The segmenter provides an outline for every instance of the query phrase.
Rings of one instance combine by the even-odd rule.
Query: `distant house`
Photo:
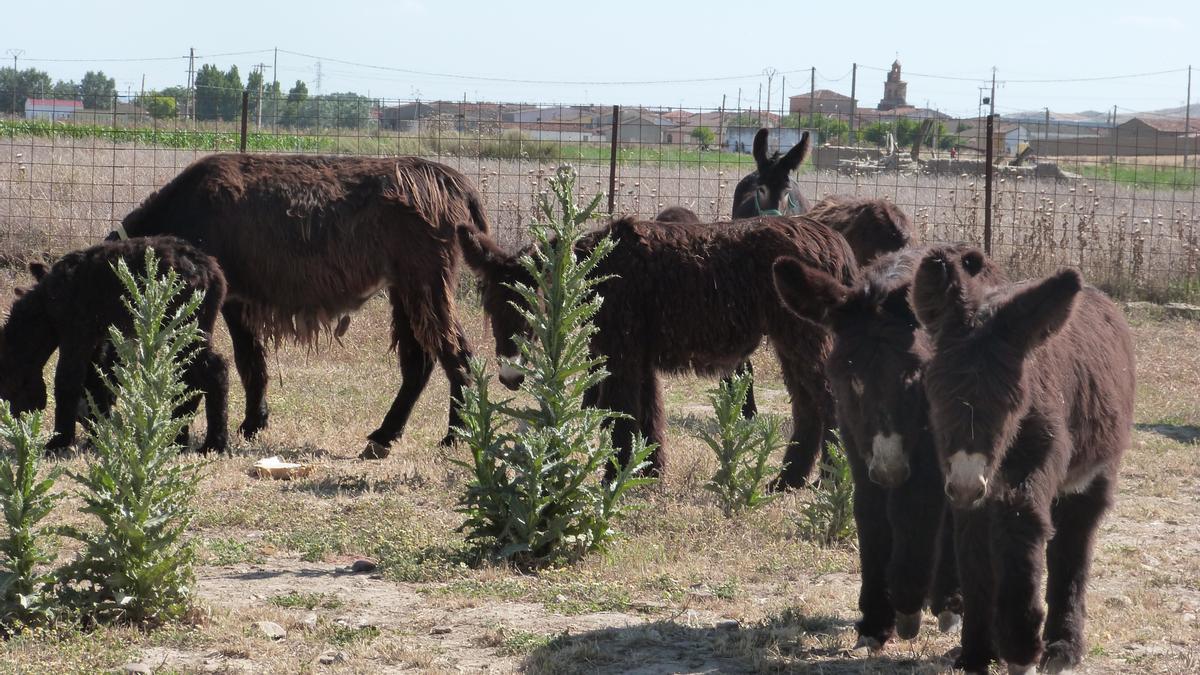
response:
[[[811,113],[838,116],[848,116],[855,107],[856,100],[848,96],[826,89],[822,89],[807,93],[799,94],[789,97],[789,113],[806,114]]]
[[[60,120],[70,119],[77,111],[81,111],[84,107],[81,101],[54,99],[45,99],[27,98],[25,102],[24,118],[29,119]]]
[[[1189,126],[1184,118],[1147,116],[1138,116],[1129,119],[1094,136],[1071,138],[1052,138],[1035,141],[1034,148],[1036,153],[1045,156],[1169,156],[1200,153],[1200,120],[1191,120]]]
[[[622,143],[636,143],[659,144],[665,142],[669,131],[673,126],[672,122],[653,112],[642,109],[631,109],[621,108],[618,132],[618,141]],[[595,118],[595,127],[597,132],[603,134],[607,138],[611,138],[611,129],[613,118],[611,110]]]

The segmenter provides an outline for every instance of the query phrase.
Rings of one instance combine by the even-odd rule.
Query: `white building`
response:
[[[70,119],[76,111],[84,109],[83,102],[58,99],[43,99],[27,98],[25,102],[25,119],[61,120]]]

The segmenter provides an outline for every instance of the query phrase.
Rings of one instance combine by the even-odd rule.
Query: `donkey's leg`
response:
[[[994,603],[995,589],[992,566],[991,526],[986,506],[974,509],[954,511],[954,535],[959,574],[962,582],[964,611],[961,638],[961,652],[955,660],[954,667],[975,673],[986,673],[989,665],[995,658],[992,628],[995,611]]]
[[[1054,673],[1073,668],[1081,662],[1084,652],[1083,630],[1086,616],[1086,588],[1095,533],[1101,518],[1111,503],[1111,483],[1107,477],[1100,475],[1084,493],[1061,496],[1054,502],[1051,512],[1055,533],[1047,548],[1046,555],[1048,570],[1046,597],[1048,612],[1044,635],[1046,646],[1041,665],[1042,672]]]
[[[438,353],[438,359],[448,379],[450,396],[448,429],[440,444],[448,447],[455,439],[452,429],[461,426],[460,408],[463,389],[467,383],[471,353],[465,332],[458,320],[453,320],[453,333],[442,345]]]
[[[955,555],[953,512],[948,505],[944,507],[940,522],[940,537],[937,564],[930,597],[930,609],[937,616],[939,630],[945,634],[962,628],[963,606],[962,591],[959,578],[958,566]]]
[[[228,368],[224,358],[214,351],[206,341],[197,354],[185,374],[189,387],[201,392],[204,398],[207,428],[205,439],[198,449],[199,453],[211,451],[225,452],[228,444],[228,399]],[[188,415],[194,414],[194,402]]]
[[[905,639],[915,638],[920,630],[921,613],[934,578],[945,499],[943,495],[941,474],[934,457],[923,455],[909,458],[911,474],[905,482],[889,491],[888,515],[893,534],[893,548],[888,569],[888,584],[892,601],[897,614],[896,620],[898,636]]]
[[[54,381],[55,413],[54,434],[45,446],[49,450],[60,450],[71,446],[75,440],[77,415],[84,391],[84,383],[91,365],[90,360],[95,351],[88,346],[85,340],[65,340],[60,344],[58,364],[56,368]]]
[[[391,295],[393,311],[393,339],[399,360],[402,377],[401,387],[379,428],[369,435],[367,445],[360,455],[360,459],[382,459],[388,457],[390,444],[402,433],[416,401],[430,378],[434,363],[432,357],[418,342],[414,334],[407,314],[400,304],[399,294],[393,291]]]
[[[993,549],[993,573],[996,579],[996,633],[999,655],[1009,666],[1010,670],[1033,669],[1042,655],[1043,645],[1041,634],[1044,613],[1039,592],[1045,561],[1044,547],[1050,530],[1050,506],[1036,496],[1038,491],[1023,483],[994,496],[990,511]]]
[[[648,473],[654,476],[662,476],[665,466],[665,419],[659,378],[652,368],[643,373],[641,404],[642,408],[641,433],[646,443],[654,443],[657,447],[649,456],[650,467]]]
[[[855,625],[859,638],[858,645],[874,651],[883,647],[894,636],[895,614],[889,597],[887,573],[889,560],[892,555],[892,529],[889,525],[887,510],[887,490],[869,480],[867,469],[860,455],[852,448],[847,449],[855,486],[853,507],[859,545],[861,580],[858,602],[861,618]],[[847,446],[851,445],[851,440],[847,437]]]
[[[642,398],[644,390],[642,382],[643,370],[638,366],[615,367],[602,386],[598,406],[627,416],[612,421],[612,440],[616,453],[616,460],[622,468],[628,464],[632,450],[633,437],[642,426],[643,414]],[[604,481],[608,482],[614,479],[618,470],[610,463],[606,468]]]
[[[772,482],[771,489],[799,488],[806,485],[827,432],[827,425],[832,419],[832,400],[821,391],[826,387],[826,380],[821,369],[798,359],[780,354],[785,382],[792,400],[793,433],[784,455],[784,467],[779,476]]]
[[[269,377],[268,373],[266,347],[247,325],[243,317],[244,305],[237,300],[227,300],[221,308],[221,312],[226,322],[230,335],[236,368],[242,382],[246,397],[245,417],[238,430],[246,439],[251,439],[268,425],[269,411],[265,398]]]

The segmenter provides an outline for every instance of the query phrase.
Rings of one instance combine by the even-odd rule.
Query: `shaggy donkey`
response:
[[[917,315],[932,337],[936,351],[924,374],[936,444],[945,476],[945,491],[955,509],[957,549],[965,603],[962,649],[956,667],[983,672],[994,657],[1003,658],[1011,672],[1031,672],[1039,663],[1044,672],[1059,672],[1079,664],[1084,653],[1085,592],[1095,532],[1112,499],[1120,461],[1130,439],[1135,389],[1135,364],[1130,332],[1119,308],[1100,291],[1084,286],[1077,271],[1066,270],[1041,280],[993,288],[966,274],[967,258],[947,249],[934,249],[920,262],[911,294]],[[1045,612],[1038,594],[1044,564],[1048,569]]]
[[[864,198],[844,196],[831,196],[823,199],[804,215],[832,227],[849,242],[859,266],[865,266],[881,255],[899,250],[912,244],[912,227],[908,216],[894,204],[884,199]]]
[[[463,175],[447,166],[414,157],[388,158],[215,154],[197,161],[131,212],[123,221],[124,233],[132,237],[171,233],[189,241],[217,259],[229,280],[229,298],[222,310],[232,338],[236,365],[246,390],[246,417],[238,429],[249,438],[268,424],[265,394],[268,378],[264,338],[293,338],[311,344],[334,324],[339,337],[348,325],[349,315],[379,290],[387,289],[392,307],[392,344],[398,353],[403,382],[381,425],[369,435],[363,458],[383,458],[402,430],[437,360],[450,380],[450,426],[458,425],[457,405],[465,379],[469,347],[455,309],[458,251],[453,232],[456,223],[470,223],[482,233],[488,228],[478,194]]]
[[[811,322],[799,319],[782,307],[772,288],[771,263],[780,256],[794,256],[849,284],[855,273],[854,257],[844,239],[829,228],[809,220],[772,217],[715,224],[683,224],[621,219],[585,237],[579,248],[589,251],[600,237],[615,239],[615,250],[595,269],[597,275],[612,275],[597,291],[605,300],[595,319],[598,330],[591,346],[595,352],[606,356],[610,375],[588,401],[631,416],[614,422],[614,440],[622,462],[627,461],[635,431],[661,446],[651,461],[661,472],[664,423],[658,372],[693,372],[723,375],[745,360],[766,335],[778,354],[792,403],[795,426],[779,482],[785,486],[803,485],[832,420],[832,403],[822,367],[829,342],[827,332]],[[517,357],[513,336],[528,330],[512,303],[522,302],[505,284],[532,281],[515,256],[505,253],[492,240],[471,227],[459,225],[458,232],[465,259],[481,278],[485,311],[491,316],[497,354],[503,357]],[[514,371],[504,369],[499,379],[510,388],[520,384]]]
[[[204,394],[208,430],[199,451],[224,451],[227,443],[227,367],[223,358],[212,349],[211,334],[227,289],[223,274],[213,260],[185,242],[168,236],[103,244],[66,255],[48,269],[42,263],[31,263],[30,270],[37,282],[31,289],[20,289],[0,335],[0,397],[9,400],[15,413],[44,408],[48,404],[42,369],[56,349],[60,351],[54,379],[55,399],[55,433],[46,446],[53,451],[74,444],[76,421],[84,398],[85,384],[103,410],[112,401],[93,364],[111,362],[112,356],[106,347],[110,325],[128,333],[132,328],[129,312],[123,304],[124,288],[111,266],[121,259],[135,272],[144,268],[145,248],[153,248],[158,258],[159,274],[174,269],[189,292],[205,292],[195,317],[204,338],[182,376],[190,389]],[[178,411],[181,416],[192,416],[199,403],[195,396]],[[187,447],[186,426],[179,441]]]
[[[783,303],[800,316],[821,323],[833,334],[833,344],[826,368],[834,395],[839,425],[855,483],[855,518],[858,531],[862,576],[858,606],[863,615],[857,626],[861,644],[877,650],[896,632],[905,640],[916,636],[920,626],[920,612],[927,599],[943,631],[960,624],[962,612],[952,538],[953,527],[941,489],[942,477],[928,421],[922,373],[933,352],[927,335],[918,323],[908,300],[916,265],[928,249],[909,248],[880,257],[860,271],[859,280],[851,286],[792,258],[775,262],[775,285]],[[985,283],[999,283],[1004,274],[979,255],[967,269]]]

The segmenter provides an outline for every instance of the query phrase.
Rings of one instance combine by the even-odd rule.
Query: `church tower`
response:
[[[884,96],[876,108],[881,111],[893,110],[907,105],[906,101],[907,83],[901,80],[901,65],[897,59],[892,65],[884,86]]]

